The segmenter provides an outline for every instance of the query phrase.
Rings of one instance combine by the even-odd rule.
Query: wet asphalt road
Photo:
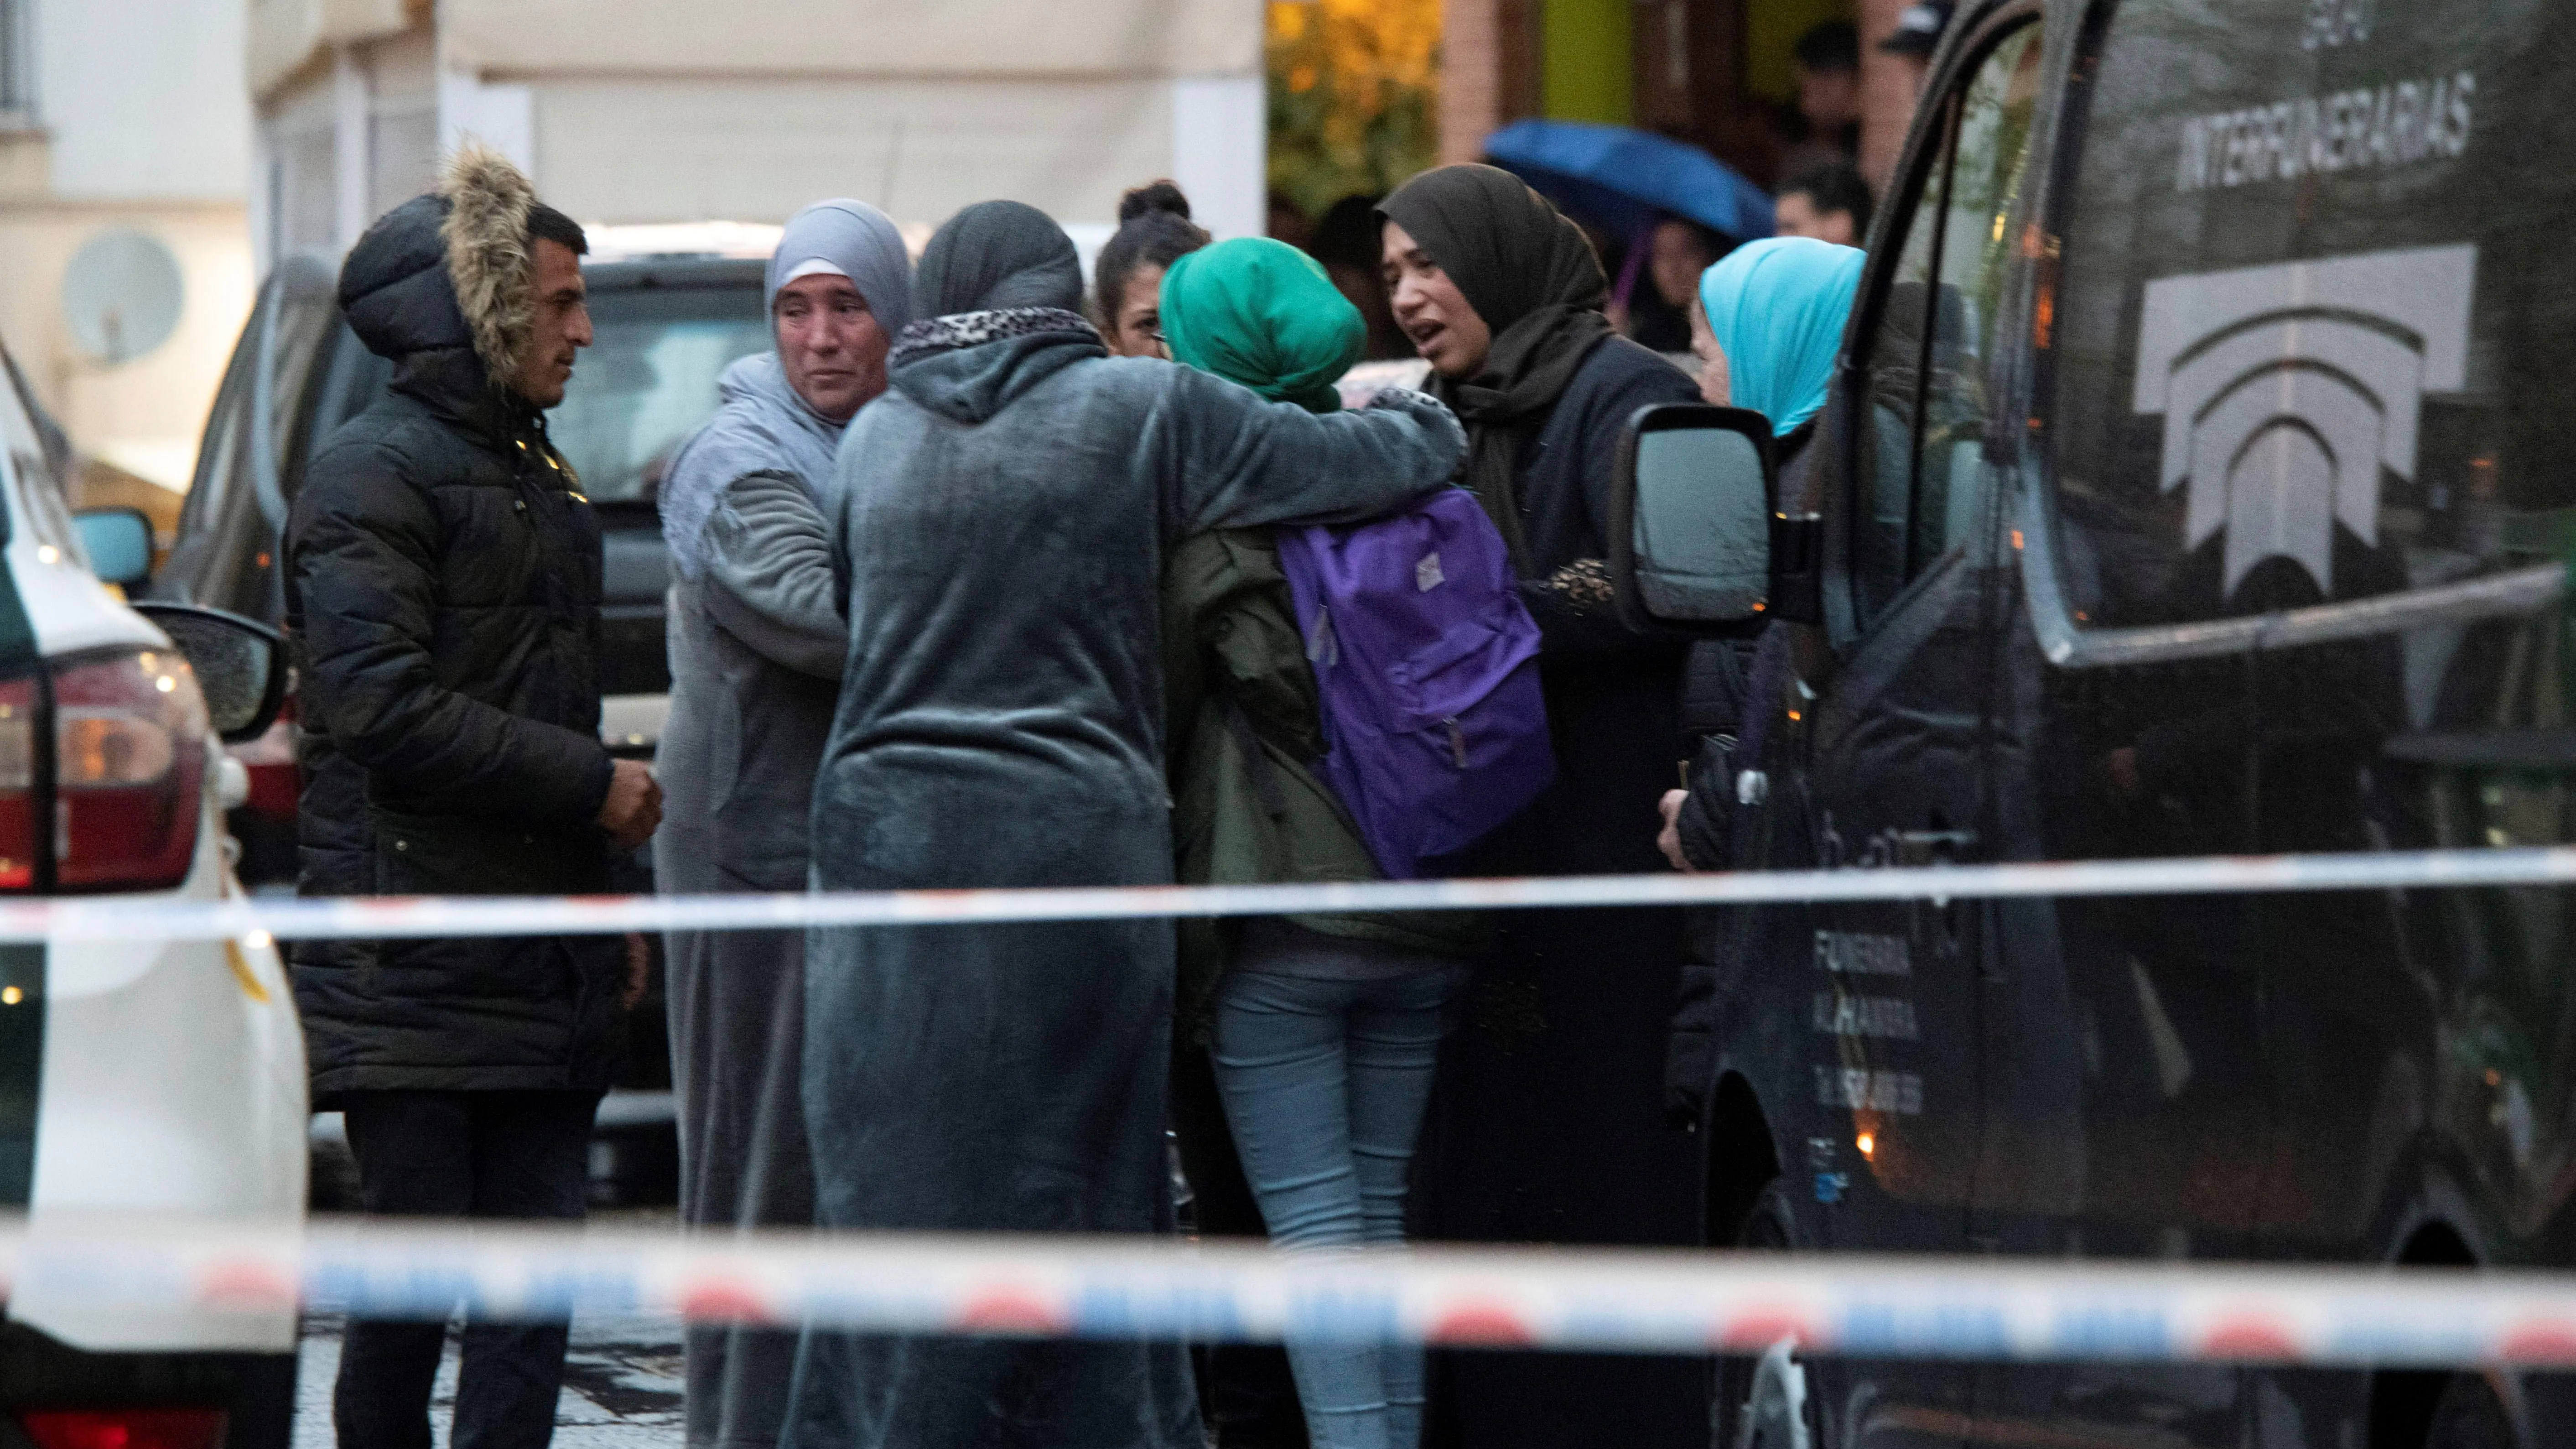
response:
[[[677,1324],[669,1320],[607,1319],[575,1322],[553,1442],[557,1449],[676,1449],[683,1441],[681,1348]],[[338,1318],[309,1319],[301,1347],[294,1449],[332,1449],[331,1396],[339,1358],[341,1322]],[[456,1384],[456,1341],[452,1332],[433,1393],[433,1444],[445,1449]]]
[[[681,1338],[676,1319],[601,1318],[575,1320],[553,1440],[554,1449],[679,1449],[683,1442]],[[316,1317],[306,1321],[299,1355],[298,1398],[292,1449],[334,1449],[330,1399],[339,1361],[342,1321],[336,1317]],[[456,1336],[453,1326],[433,1393],[432,1420],[435,1449],[447,1449],[458,1365]],[[592,1222],[647,1227],[675,1227],[677,1213],[670,1207],[593,1211]]]

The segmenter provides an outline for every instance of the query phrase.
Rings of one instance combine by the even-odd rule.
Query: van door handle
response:
[[[1978,842],[1977,833],[1967,830],[1893,831],[1895,846],[1895,864],[1900,867],[1918,867],[1956,862],[1971,855]]]

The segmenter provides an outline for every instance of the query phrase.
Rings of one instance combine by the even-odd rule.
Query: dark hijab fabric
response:
[[[924,253],[915,278],[916,316],[927,318],[977,311],[1017,308],[1045,308],[1079,311],[1084,284],[1076,247],[1058,224],[1044,212],[1022,203],[1003,200],[980,203],[964,208],[936,231]]]
[[[1377,214],[1403,228],[1455,284],[1493,336],[1483,370],[1465,382],[1435,376],[1430,390],[1458,414],[1471,439],[1465,477],[1527,571],[1527,549],[1513,492],[1515,463],[1522,439],[1544,418],[1593,349],[1614,331],[1604,312],[1609,284],[1590,243],[1576,225],[1512,174],[1490,166],[1462,163],[1422,173],[1387,197]]]

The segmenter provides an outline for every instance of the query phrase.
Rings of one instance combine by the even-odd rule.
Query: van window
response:
[[[1899,259],[1876,330],[1867,343],[1866,421],[1861,446],[1861,526],[1855,530],[1855,571],[1862,617],[1872,617],[1919,573],[1967,540],[1979,524],[1984,502],[1985,360],[1992,356],[2007,265],[2009,222],[2021,199],[2039,87],[2040,29],[2035,23],[2008,34],[1989,52],[1947,110],[1943,144],[1894,245]]]
[[[272,280],[237,344],[204,438],[180,525],[183,535],[200,531],[199,516],[210,518],[239,507],[256,508],[258,488],[253,430],[262,426],[253,409],[260,390],[257,373],[264,354],[268,364],[266,429],[270,466],[279,467],[297,430],[297,412],[312,369],[334,329],[339,314],[332,293],[308,286],[302,276]]]
[[[63,481],[56,476],[54,459],[32,398],[23,391],[23,381],[12,364],[0,378],[0,452],[5,452],[23,514],[14,520],[0,515],[0,542],[12,537],[10,525],[23,525],[31,539],[54,546],[86,565],[86,557],[71,519]]]
[[[181,511],[177,541],[153,589],[156,597],[188,601],[268,620],[276,616],[272,572],[276,532],[262,503],[259,473],[265,463],[281,493],[294,476],[312,376],[340,326],[332,274],[310,258],[289,258],[267,285],[235,348],[200,443],[196,469]],[[265,389],[259,376],[263,359],[268,364]],[[258,408],[265,390],[266,416]]]
[[[720,373],[735,359],[773,346],[757,285],[717,287],[601,289],[590,294],[596,341],[577,361],[563,402],[549,414],[548,433],[581,478],[583,493],[596,502],[652,502],[675,447],[716,410]]]
[[[2576,38],[2563,8],[2516,0],[2125,0],[2113,15],[2068,136],[2082,151],[2056,221],[2063,243],[2039,401],[2052,443],[2063,580],[2079,626],[2147,624],[2240,615],[2429,586],[2537,555],[2515,550],[2556,532],[2548,513],[2576,503],[2576,270],[2566,263],[2576,205],[2576,110],[2565,103]]]

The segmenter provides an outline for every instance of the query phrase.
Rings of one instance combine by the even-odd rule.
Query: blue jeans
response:
[[[1287,1249],[1330,1249],[1402,1242],[1407,1167],[1423,1120],[1449,1002],[1466,977],[1465,966],[1437,966],[1400,975],[1346,980],[1235,970],[1222,979],[1215,994],[1214,1063],[1243,1166],[1274,1242]],[[1288,1350],[1313,1443],[1320,1449],[1413,1449],[1419,1442],[1423,1402],[1423,1356],[1418,1347],[1290,1343]]]

